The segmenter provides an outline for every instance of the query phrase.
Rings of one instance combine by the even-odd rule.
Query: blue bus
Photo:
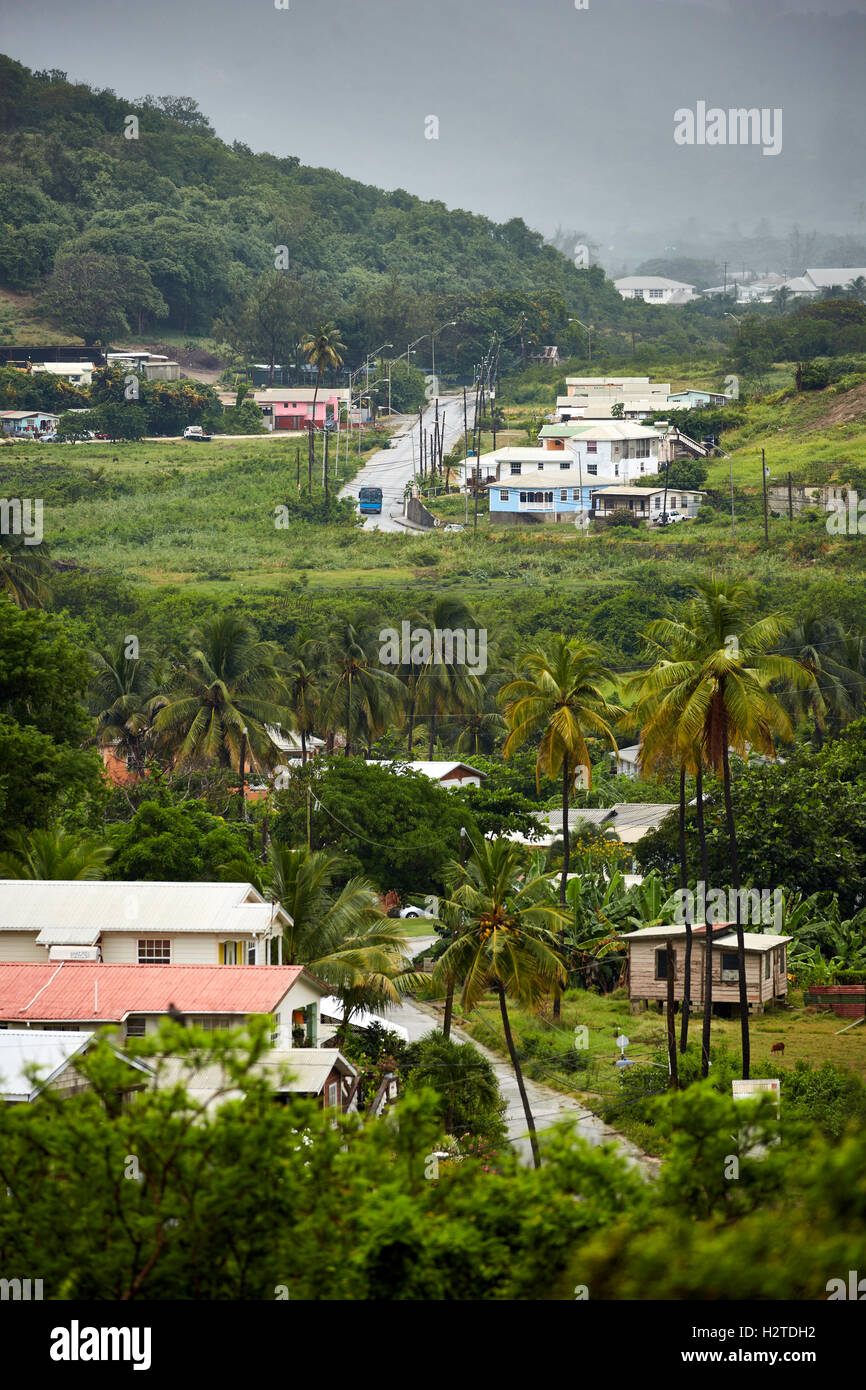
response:
[[[382,510],[383,493],[381,488],[375,487],[362,487],[359,492],[359,505],[361,514],[380,514]]]

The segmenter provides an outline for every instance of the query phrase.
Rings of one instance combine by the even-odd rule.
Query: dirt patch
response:
[[[831,407],[818,417],[810,426],[814,430],[822,429],[835,424],[858,422],[866,420],[866,382],[840,395]]]

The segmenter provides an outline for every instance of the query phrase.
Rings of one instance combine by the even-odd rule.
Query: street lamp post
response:
[[[591,338],[592,326],[588,326],[583,323],[577,318],[569,318],[568,323],[576,322],[587,332],[588,338],[588,359],[590,363],[592,359],[592,349]]]

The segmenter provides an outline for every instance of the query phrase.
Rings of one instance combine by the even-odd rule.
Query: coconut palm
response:
[[[611,724],[625,712],[606,698],[601,687],[615,678],[602,664],[598,647],[556,634],[545,647],[529,649],[518,659],[524,678],[511,681],[498,693],[510,731],[503,750],[506,759],[528,738],[541,734],[536,763],[536,784],[539,791],[542,772],[552,779],[561,778],[563,830],[563,861],[559,892],[560,907],[565,908],[570,855],[568,808],[577,770],[583,766],[590,777],[590,757],[586,743],[587,733],[602,737],[615,751],[617,747]],[[554,999],[554,1016],[561,1014],[559,997]]]
[[[54,880],[99,880],[104,877],[106,865],[115,852],[113,847],[94,837],[83,837],[55,828],[15,832],[10,838],[11,850],[0,855],[0,878]]]
[[[34,545],[28,544],[24,536],[0,531],[0,593],[6,593],[19,608],[42,608],[50,601],[51,593],[48,581],[51,571],[49,552],[43,541]]]
[[[348,1026],[351,1014],[359,1008],[398,1002],[404,993],[418,982],[408,954],[408,941],[400,926],[382,912],[374,885],[362,877],[353,877],[337,890],[333,884],[342,863],[339,855],[331,851],[312,851],[272,842],[269,849],[269,896],[282,905],[292,920],[283,932],[283,960],[288,964],[301,964],[333,986],[344,1002],[343,1030]]]
[[[329,322],[319,326],[315,332],[306,335],[301,344],[301,350],[308,364],[316,368],[316,379],[310,425],[310,441],[308,463],[308,487],[312,487],[312,467],[316,404],[319,386],[322,373],[329,370],[336,370],[343,362],[342,353],[346,346],[341,340],[339,330]]]
[[[288,694],[287,698],[301,742],[301,760],[303,766],[307,760],[307,736],[313,733],[316,721],[322,693],[321,673],[304,661],[303,655],[291,659],[286,669],[286,675]]]
[[[474,845],[466,866],[454,862],[447,868],[448,904],[463,915],[459,933],[433,967],[432,987],[441,991],[451,979],[462,981],[460,998],[463,1011],[471,1011],[490,988],[498,998],[505,1040],[526,1118],[535,1168],[541,1166],[536,1131],[511,1028],[507,1001],[509,997],[525,1008],[536,1008],[550,988],[561,988],[566,980],[563,962],[555,947],[554,929],[561,929],[567,915],[552,902],[549,876],[527,869],[526,856],[508,840],[481,841]]]
[[[167,747],[177,766],[206,766],[237,767],[240,777],[242,795],[246,767],[271,768],[280,756],[267,725],[293,729],[295,719],[290,707],[283,658],[275,643],[260,641],[254,627],[240,614],[223,612],[190,633],[190,649],[182,661],[153,725],[158,740]]]
[[[736,930],[738,946],[739,997],[744,1080],[749,1077],[750,1055],[749,1023],[736,830],[731,794],[730,749],[744,756],[750,748],[774,758],[776,741],[793,738],[792,720],[769,686],[784,681],[807,689],[815,677],[797,661],[774,652],[786,628],[780,616],[755,617],[755,588],[742,580],[713,577],[697,582],[682,621],[661,618],[648,626],[649,637],[676,657],[646,677],[646,690],[653,696],[663,696],[662,707],[677,711],[675,748],[680,755],[698,746],[706,763],[722,776],[733,889],[736,896]],[[711,958],[710,932],[704,949]]]
[[[413,759],[418,714],[426,715],[428,719],[427,731],[429,747],[433,748],[437,718],[458,711],[463,703],[478,696],[479,683],[465,667],[461,667],[454,662],[436,664],[433,638],[434,632],[476,630],[477,624],[471,612],[463,600],[455,596],[439,595],[426,611],[418,610],[408,616],[411,632],[423,632],[429,639],[429,656],[425,661],[423,652],[416,657],[415,642],[409,642],[408,660],[396,667],[396,674],[405,686],[405,709],[407,740],[407,758]]]
[[[791,681],[780,681],[776,687],[776,693],[795,725],[807,725],[811,719],[816,744],[821,747],[828,722],[832,732],[837,733],[853,718],[863,699],[863,675],[848,663],[845,632],[839,620],[811,610],[790,626],[785,635],[785,649],[813,675],[813,682],[806,687]]]
[[[151,648],[137,648],[137,656],[129,656],[129,638],[122,637],[101,649],[90,649],[90,659],[93,672],[89,690],[90,711],[97,721],[97,741],[101,747],[113,746],[118,756],[127,759],[127,765],[139,775],[144,774],[149,740],[158,703],[157,697],[167,677],[166,665]]]
[[[324,686],[320,707],[323,722],[331,729],[340,728],[345,730],[344,756],[351,756],[354,737],[359,732],[378,737],[401,702],[403,690],[396,676],[381,669],[373,660],[363,636],[349,622],[344,621],[331,631],[325,639],[311,639],[305,646],[305,656],[324,672]]]

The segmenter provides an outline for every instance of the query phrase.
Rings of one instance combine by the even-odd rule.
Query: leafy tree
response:
[[[501,1145],[505,1136],[503,1114],[505,1107],[494,1068],[471,1042],[458,1043],[446,1038],[439,1031],[433,1031],[421,1039],[414,1050],[416,1059],[406,1078],[406,1085],[411,1090],[427,1087],[439,1096],[439,1117],[446,1134],[456,1136],[459,1140],[480,1139],[493,1146]]]
[[[159,802],[146,800],[127,823],[114,826],[110,833],[110,840],[116,851],[107,876],[116,880],[207,881],[240,881],[258,885],[261,870],[251,853],[243,830],[210,813],[195,800],[174,807],[165,797]]]

